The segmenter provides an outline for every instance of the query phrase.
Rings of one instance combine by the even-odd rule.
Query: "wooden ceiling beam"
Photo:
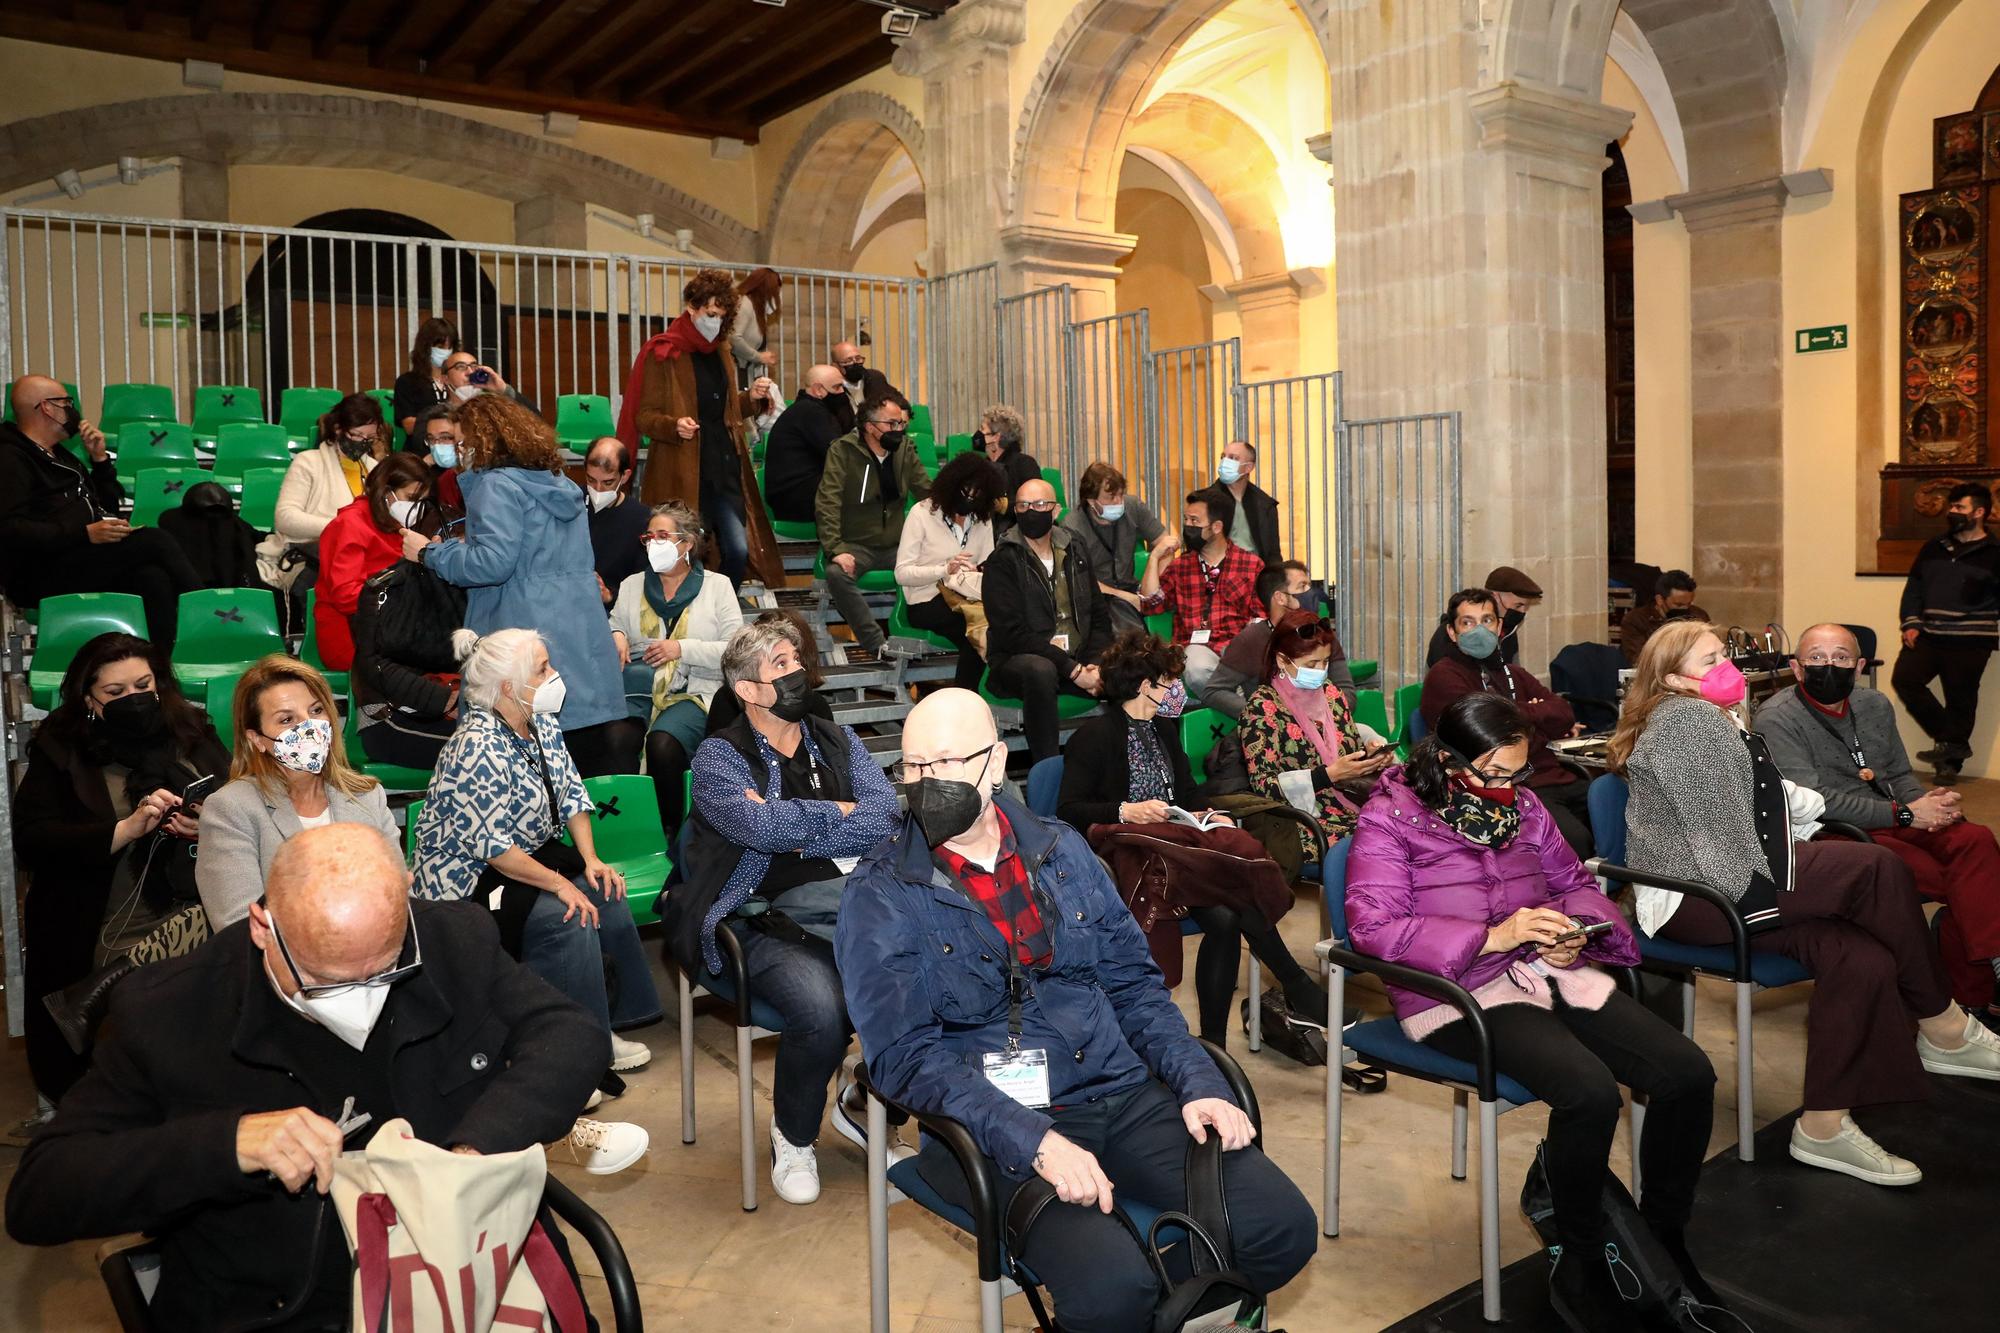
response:
[[[330,58],[339,42],[341,32],[354,7],[356,0],[334,0],[326,8],[324,15],[314,37],[312,50],[315,59],[324,61]]]
[[[567,43],[557,42],[559,49],[544,57],[541,66],[532,72],[528,81],[531,88],[539,90],[551,87],[588,53],[603,42],[608,33],[619,27],[638,10],[654,2],[654,0],[611,0],[594,14],[581,20],[569,30]]]
[[[212,31],[219,0],[199,0],[190,22],[190,34],[195,42],[207,42]]]
[[[422,56],[428,70],[434,70],[450,61],[464,43],[479,30],[479,17],[491,7],[487,0],[464,0],[454,13],[452,18],[438,33]],[[402,0],[413,8],[420,7],[412,0]]]
[[[579,79],[579,92],[586,96],[597,96],[618,82],[627,72],[657,57],[683,34],[705,16],[712,16],[713,12],[700,4],[690,4],[683,14],[646,38],[619,45],[625,54],[616,56],[587,81]]]
[[[823,67],[800,78],[780,83],[766,95],[749,102],[749,118],[760,124],[851,83],[872,67],[856,63],[859,56],[874,43],[885,40],[877,30],[858,35],[852,44],[837,48],[834,57]]]
[[[257,15],[253,31],[253,40],[255,48],[260,51],[269,51],[275,39],[279,16],[285,12],[285,5],[276,3],[262,3],[257,8]]]
[[[843,28],[854,29],[858,7],[831,5],[816,18],[799,25],[783,38],[761,45],[756,56],[735,66],[719,79],[702,87],[700,100],[708,102],[723,100],[719,94],[736,87],[776,65],[796,60],[800,52],[814,47],[826,34]],[[879,35],[879,30],[872,25],[865,30],[870,40]],[[811,66],[817,69],[819,62],[814,61]],[[859,77],[857,71],[849,77]]]
[[[535,9],[521,19],[483,56],[476,69],[476,77],[481,82],[487,81],[529,52],[552,23],[574,6],[574,0],[542,0]]]
[[[414,0],[405,0],[390,10],[390,22],[378,29],[368,43],[368,56],[370,65],[383,66],[393,53],[400,51],[411,29],[424,12],[423,6]],[[214,0],[204,0],[204,4],[211,4]]]
[[[145,26],[149,6],[146,0],[128,0],[125,13],[125,26],[134,31],[142,31]]]

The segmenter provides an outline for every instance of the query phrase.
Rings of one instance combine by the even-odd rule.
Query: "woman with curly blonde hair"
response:
[[[751,571],[769,587],[782,586],[783,572],[772,530],[761,503],[746,504],[746,496],[757,496],[755,477],[744,440],[744,419],[781,406],[774,384],[761,376],[739,393],[728,350],[737,310],[736,282],[725,270],[704,267],[684,286],[684,312],[640,348],[629,376],[617,433],[635,451],[645,436],[648,452],[643,472],[642,498],[649,507],[678,499],[699,509],[718,545],[723,573],[736,585]]]
[[[549,425],[533,411],[495,395],[479,395],[458,408],[460,483],[467,512],[462,535],[434,541],[406,529],[403,555],[467,592],[465,627],[483,635],[505,628],[531,628],[542,635],[561,685],[537,694],[537,709],[558,714],[567,747],[585,776],[635,771],[641,732],[627,717],[618,656],[599,598],[584,493],[562,472],[562,455]]]

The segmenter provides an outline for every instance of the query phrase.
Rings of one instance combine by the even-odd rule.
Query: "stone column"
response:
[[[919,166],[924,181],[931,274],[937,276],[1000,258],[993,220],[1005,216],[1013,140],[1012,63],[1027,31],[1026,0],[963,0],[943,19],[920,24],[916,33],[900,42],[893,62],[897,73],[922,79],[924,88],[924,160]]]
[[[1299,374],[1299,317],[1301,290],[1298,278],[1290,271],[1251,275],[1219,289],[1224,299],[1232,303],[1240,320],[1242,347],[1242,379],[1248,383]]]

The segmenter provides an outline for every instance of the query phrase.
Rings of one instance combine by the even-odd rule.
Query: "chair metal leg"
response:
[[[1497,1142],[1497,1103],[1481,1101],[1479,1114],[1480,1214],[1480,1229],[1482,1316],[1488,1323],[1499,1323],[1501,1318],[1499,1235],[1499,1192]],[[1462,1115],[1463,1097],[1461,1093],[1460,1106]]]
[[[1737,1122],[1739,1159],[1747,1163],[1755,1160],[1753,1090],[1752,997],[1755,988],[1752,982],[1737,982],[1736,989],[1737,1063]]]
[[[1683,1035],[1691,1040],[1694,1038],[1695,1022],[1696,983],[1694,973],[1684,974],[1681,990],[1683,1012],[1682,1027]]]
[[[692,987],[687,973],[677,968],[680,1031],[682,1134],[684,1144],[694,1144],[696,1137],[693,1057],[694,1059]]]
[[[1341,1040],[1344,1024],[1344,969],[1332,969],[1324,959],[1320,970],[1329,996],[1328,1024],[1329,1050],[1325,1068],[1325,1140],[1323,1156],[1323,1235],[1336,1238],[1339,1233],[1339,1197],[1342,1124],[1342,1077],[1346,1052]]]
[[[1636,1204],[1642,1196],[1641,1144],[1646,1107],[1643,1101],[1635,1094],[1631,1101],[1629,1122],[1631,1193]]]
[[[1003,1333],[1002,1310],[1003,1294],[1000,1280],[982,1281],[980,1285],[980,1323],[981,1333]]]
[[[1454,1180],[1465,1180],[1467,1173],[1467,1149],[1469,1093],[1461,1089],[1454,1089],[1452,1157],[1451,1174]]]
[[[887,1333],[889,1322],[887,1147],[889,1135],[885,1105],[871,1094],[867,1100],[868,1206],[871,1324],[872,1333]]]
[[[739,1025],[736,1029],[736,1054],[738,1069],[739,1117],[741,1147],[742,1207],[745,1211],[755,1211],[758,1206],[754,1147],[751,1027]]]
[[[1263,988],[1260,961],[1251,953],[1248,969],[1248,981],[1249,997],[1247,1038],[1249,1050],[1254,1053],[1262,1050],[1261,1011],[1261,996]]]

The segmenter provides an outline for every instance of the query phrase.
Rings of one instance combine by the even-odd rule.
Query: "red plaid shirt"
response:
[[[1266,614],[1256,597],[1255,582],[1264,565],[1256,554],[1230,543],[1217,569],[1206,569],[1197,552],[1183,552],[1162,572],[1158,594],[1143,604],[1146,615],[1168,609],[1174,614],[1174,644],[1187,645],[1193,630],[1206,627],[1211,631],[1208,646],[1218,654],[1248,623]]]
[[[941,844],[935,852],[939,861],[973,897],[1006,940],[1016,948],[1017,956],[1024,967],[1045,964],[1052,955],[1052,945],[1032,894],[1026,866],[1019,854],[1014,834],[1005,816],[996,811],[1002,838],[994,870],[988,871]]]

